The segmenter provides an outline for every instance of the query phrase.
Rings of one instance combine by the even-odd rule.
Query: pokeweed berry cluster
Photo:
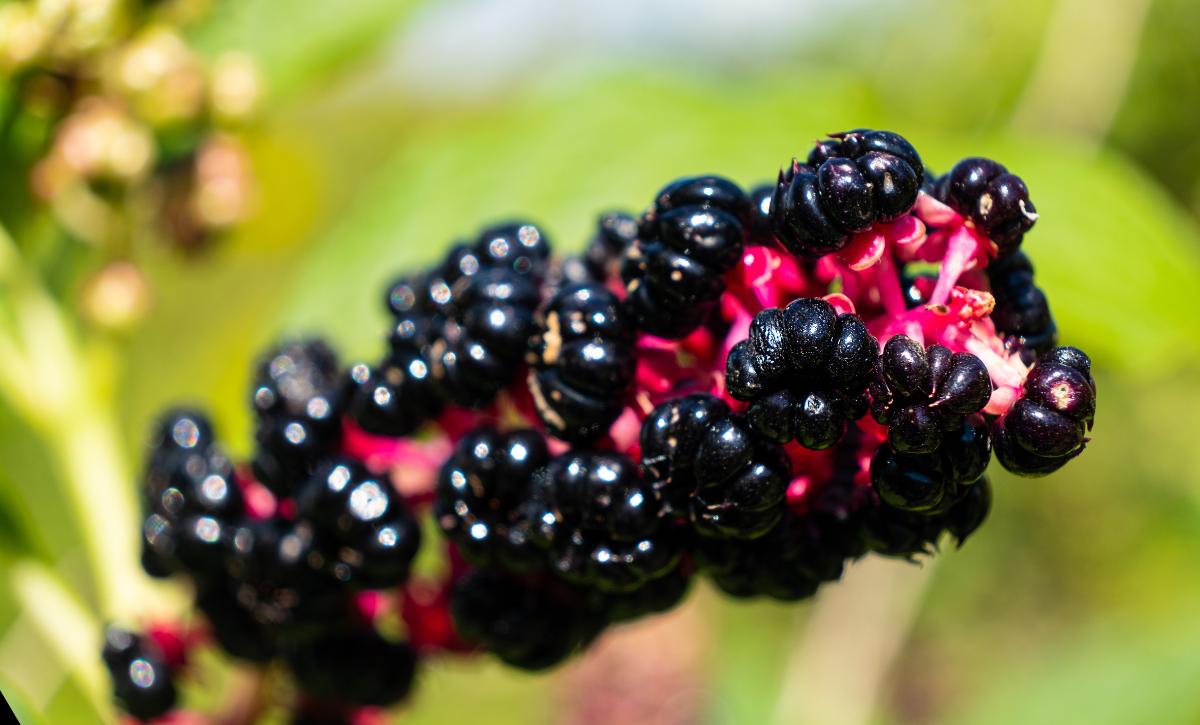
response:
[[[386,290],[391,327],[381,361],[340,366],[330,346],[314,339],[284,343],[265,356],[255,375],[256,452],[244,467],[228,461],[203,414],[180,409],[165,416],[155,433],[145,476],[144,565],[151,575],[187,574],[203,622],[138,635],[113,629],[105,651],[119,703],[134,717],[153,718],[175,706],[173,677],[186,668],[189,648],[210,640],[242,660],[283,662],[295,681],[294,717],[361,718],[406,696],[421,657],[483,650],[517,668],[544,670],[588,646],[608,626],[675,607],[700,576],[731,596],[801,600],[842,575],[846,563],[871,553],[908,559],[933,553],[944,534],[961,545],[988,516],[993,490],[984,475],[992,456],[1018,476],[1048,475],[1082,452],[1095,416],[1096,388],[1085,353],[1057,345],[1057,330],[1020,243],[1037,218],[1025,184],[994,161],[971,158],[936,179],[904,137],[863,128],[832,136],[749,196],[728,179],[708,174],[665,185],[642,215],[604,213],[583,254],[554,257],[544,231],[528,221],[490,227],[428,269],[403,275]],[[444,565],[412,573],[426,510],[443,535]]]

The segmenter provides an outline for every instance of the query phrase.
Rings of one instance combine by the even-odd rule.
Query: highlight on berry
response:
[[[644,212],[603,211],[580,254],[554,254],[545,228],[523,219],[486,226],[423,269],[400,269],[382,295],[389,320],[377,358],[345,361],[320,337],[286,339],[261,355],[246,402],[254,416],[254,454],[234,462],[205,412],[184,406],[165,412],[152,432],[142,475],[144,569],[151,576],[188,582],[197,615],[181,623],[154,623],[143,634],[113,626],[103,649],[118,704],[134,718],[155,719],[179,705],[193,650],[210,646],[252,666],[288,672],[296,721],[343,720],[405,700],[430,658],[487,655],[526,671],[551,668],[586,648],[612,626],[672,609],[703,579],[732,598],[808,599],[852,562],[870,554],[914,560],[933,555],[946,538],[961,546],[976,533],[1012,478],[988,479],[990,460],[1020,477],[1049,475],[1083,453],[1095,420],[1097,387],[1085,352],[1058,344],[1060,335],[1024,244],[1038,217],[1027,184],[998,161],[969,157],[938,178],[904,137],[891,131],[854,129],[824,139],[751,194],[723,175],[688,175],[647,193]],[[421,550],[442,565],[418,566]]]

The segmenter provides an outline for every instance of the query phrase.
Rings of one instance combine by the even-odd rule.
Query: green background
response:
[[[996,503],[989,523],[964,547],[920,568],[901,563],[868,564],[809,604],[730,603],[701,585],[678,621],[623,634],[632,647],[685,647],[672,636],[698,640],[704,661],[692,664],[694,695],[678,715],[703,722],[1054,723],[1193,723],[1200,716],[1200,459],[1196,454],[1200,400],[1200,232],[1200,6],[1186,0],[1097,4],[1024,0],[859,4],[824,21],[815,9],[793,48],[739,61],[702,57],[581,56],[533,65],[487,92],[443,100],[408,88],[390,63],[412,24],[438,9],[433,2],[244,0],[223,4],[192,36],[206,52],[248,48],[260,61],[269,90],[263,113],[247,135],[257,178],[256,215],[202,259],[151,249],[140,259],[157,297],[149,320],[127,335],[107,335],[77,324],[64,258],[89,260],[87,249],[13,255],[37,219],[8,228],[15,239],[0,249],[0,363],[18,383],[0,388],[0,687],[29,722],[84,722],[112,718],[97,655],[100,622],[178,610],[186,599],[180,585],[149,585],[131,560],[114,562],[104,552],[134,550],[133,478],[148,422],[167,403],[191,400],[210,409],[229,448],[242,455],[250,449],[247,378],[255,352],[283,333],[318,332],[335,341],[347,358],[376,356],[384,326],[381,285],[396,272],[434,259],[448,243],[499,216],[525,214],[545,225],[561,250],[581,247],[597,212],[610,207],[642,208],[662,183],[683,174],[716,171],[748,185],[764,180],[824,132],[865,125],[902,131],[939,172],[964,155],[992,155],[1026,180],[1042,217],[1026,241],[1066,342],[1092,353],[1101,397],[1093,441],[1085,455],[1049,479],[1019,480],[992,466]],[[539,678],[507,671],[486,660],[430,662],[404,718],[407,722],[588,722],[576,703],[590,696],[575,665]],[[218,701],[227,667],[207,657],[188,705]]]

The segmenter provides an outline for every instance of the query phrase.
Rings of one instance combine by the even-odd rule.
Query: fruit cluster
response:
[[[146,475],[145,567],[151,574],[188,573],[210,637],[236,657],[285,661],[302,694],[293,707],[354,713],[404,697],[420,655],[484,649],[514,667],[543,670],[591,643],[607,626],[672,608],[700,576],[732,596],[803,600],[868,552],[909,559],[934,552],[945,533],[962,545],[988,515],[993,490],[984,475],[994,449],[1002,466],[1023,477],[1050,474],[1082,451],[1094,418],[1096,388],[1086,354],[1056,345],[1056,327],[1019,244],[1037,217],[1024,182],[993,161],[969,158],[935,179],[909,142],[893,132],[857,130],[835,135],[750,196],[721,176],[686,177],[665,186],[642,216],[606,213],[582,255],[554,257],[544,231],[528,221],[489,227],[429,269],[403,276],[386,290],[392,325],[382,360],[339,367],[333,351],[318,341],[288,342],[262,359],[253,389],[257,450],[248,467],[232,467],[201,414],[175,411],[158,428]],[[148,638],[113,634],[107,654],[121,704],[139,718],[159,714],[171,706],[170,665]],[[428,509],[444,537],[446,566],[437,574],[408,575],[420,539],[415,516]],[[129,662],[147,662],[157,686],[140,686]]]

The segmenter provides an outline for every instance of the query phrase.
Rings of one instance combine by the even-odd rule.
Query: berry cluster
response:
[[[387,290],[391,329],[383,361],[340,368],[333,352],[319,341],[288,342],[263,358],[254,385],[257,451],[248,467],[234,467],[216,446],[210,425],[196,412],[172,412],[158,429],[147,470],[146,569],[153,574],[189,573],[211,638],[236,657],[284,661],[302,693],[295,714],[360,712],[404,697],[420,656],[484,649],[515,668],[547,669],[589,645],[608,626],[672,608],[700,576],[731,596],[801,600],[840,576],[847,563],[870,553],[909,559],[933,553],[946,533],[961,545],[989,515],[993,487],[984,476],[994,450],[1001,465],[1020,476],[1044,475],[1081,453],[1094,420],[1096,388],[1085,353],[1056,345],[1057,331],[1019,243],[1037,217],[1023,182],[992,161],[968,158],[940,180],[927,172],[912,145],[895,133],[862,129],[833,136],[752,196],[721,176],[688,177],[665,186],[642,216],[605,213],[583,255],[553,258],[543,231],[525,222],[489,228],[427,271],[403,276]],[[161,683],[175,671],[143,640],[106,650],[122,706],[142,718],[171,707],[170,688],[138,686],[129,662],[144,661]],[[439,574],[409,573],[420,540],[416,516],[427,508],[444,536],[446,565]],[[379,633],[404,628],[410,645]]]

